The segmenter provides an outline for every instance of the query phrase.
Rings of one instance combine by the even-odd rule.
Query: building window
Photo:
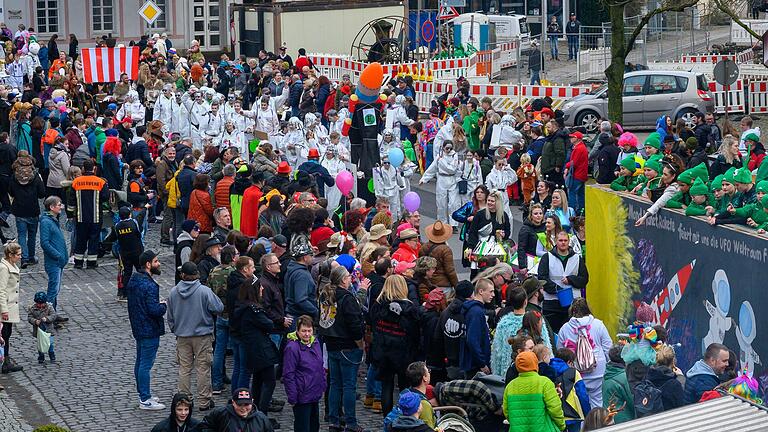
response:
[[[167,29],[167,0],[153,0],[154,2],[162,12],[153,24],[149,27],[150,29],[163,30]]]
[[[93,32],[109,32],[114,30],[114,17],[113,0],[92,0],[93,2],[92,12],[93,20]]]
[[[58,0],[36,0],[36,12],[37,20],[36,27],[38,33],[56,33],[59,31],[58,20]]]

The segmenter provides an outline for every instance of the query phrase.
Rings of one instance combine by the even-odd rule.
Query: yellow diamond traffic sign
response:
[[[159,17],[162,13],[162,11],[153,1],[149,0],[144,3],[144,4],[138,11],[139,16],[140,16],[151,26]]]

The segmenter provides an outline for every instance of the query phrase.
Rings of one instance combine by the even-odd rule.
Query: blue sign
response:
[[[420,16],[417,11],[409,11],[409,30],[408,34],[409,44],[409,50],[413,51],[417,49],[417,39],[418,41],[418,47],[426,47],[431,50],[436,49],[436,33],[437,13],[434,11],[421,11]]]

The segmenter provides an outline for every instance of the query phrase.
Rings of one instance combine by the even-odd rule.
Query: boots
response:
[[[38,355],[38,364],[44,364],[45,362],[45,354],[41,352],[39,352]]]
[[[2,366],[1,371],[4,375],[5,374],[16,372],[19,372],[23,370],[23,366],[18,365],[14,360],[9,357],[6,357],[5,361]]]
[[[56,363],[56,356],[54,352],[52,351],[50,351],[49,354],[50,363]]]

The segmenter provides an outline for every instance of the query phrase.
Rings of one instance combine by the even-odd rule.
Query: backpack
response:
[[[664,411],[664,409],[661,390],[654,385],[650,380],[643,380],[635,386],[633,391],[634,405],[636,416],[638,418],[644,417],[659,413]]]
[[[47,129],[41,140],[43,144],[48,144],[46,145],[52,146],[55,144],[55,140],[60,134],[56,129],[50,128],[48,129]]]
[[[587,373],[591,372],[596,368],[597,364],[596,358],[593,351],[593,347],[589,335],[589,326],[580,326],[577,328],[578,338],[576,345],[576,359],[573,366],[581,373]]]
[[[393,422],[399,417],[403,414],[398,404],[396,402],[391,410],[384,419],[383,424],[383,432],[390,432],[392,431],[391,427]],[[416,393],[420,398],[422,400],[427,400],[423,394],[416,392]],[[405,391],[410,391],[409,389]]]
[[[179,168],[170,180],[166,183],[165,187],[168,193],[167,207],[174,209],[179,208],[180,204],[181,194],[179,189],[177,177],[181,171]]]

